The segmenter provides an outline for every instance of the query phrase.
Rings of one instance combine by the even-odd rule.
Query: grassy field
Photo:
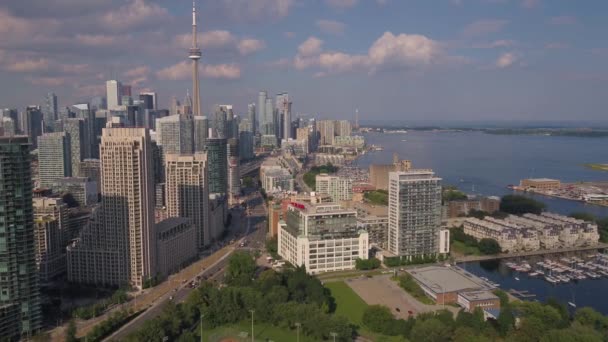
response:
[[[337,315],[346,317],[350,322],[357,326],[357,332],[362,336],[377,342],[396,342],[403,341],[403,337],[391,336],[387,336],[376,334],[368,330],[363,326],[362,321],[363,313],[368,306],[345,282],[332,282],[326,284],[325,287],[329,289],[336,302],[336,310],[335,314]]]
[[[221,342],[225,341],[246,342],[251,341],[251,328],[250,321],[244,321],[239,324],[217,328],[210,331],[203,331],[204,341],[209,342]],[[264,342],[270,340],[278,342],[283,341],[296,341],[296,330],[287,330],[264,324],[254,324],[254,333],[255,341]],[[308,338],[300,334],[300,342],[316,342],[314,339]],[[200,336],[197,330],[197,341]],[[241,333],[246,333],[242,338],[240,335]]]
[[[481,255],[480,251],[477,247],[467,246],[462,242],[460,241],[455,241],[457,240],[453,241],[451,245],[451,249],[454,253],[459,254],[466,256],[471,255]]]

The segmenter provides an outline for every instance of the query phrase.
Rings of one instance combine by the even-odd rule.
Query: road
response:
[[[303,175],[307,172],[305,167],[296,175],[295,182],[296,180],[296,184],[300,191],[309,193],[313,191],[304,181],[303,179]]]
[[[266,237],[266,233],[264,227],[265,217],[267,212],[265,204],[258,191],[241,198],[248,204],[248,215],[245,210],[240,209],[232,211],[233,219],[231,233],[228,239],[237,236],[243,236],[239,240],[217,252],[214,255],[223,251],[222,255],[219,258],[206,268],[200,268],[198,273],[184,281],[178,282],[176,287],[163,295],[141,314],[103,341],[119,341],[140,328],[146,320],[152,319],[160,315],[167,304],[171,301],[178,303],[185,301],[193,290],[189,285],[193,281],[203,278],[213,280],[222,281],[229,257],[234,251],[239,249],[250,250],[260,250],[264,248],[264,244]],[[176,276],[172,276],[167,282],[174,283]]]

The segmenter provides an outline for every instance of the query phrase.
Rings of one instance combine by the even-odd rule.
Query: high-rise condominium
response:
[[[117,107],[121,105],[121,96],[122,86],[121,82],[114,80],[110,80],[106,82],[106,89],[107,107],[109,110],[113,110],[117,108]]]
[[[45,98],[45,104],[43,113],[43,117],[45,129],[45,133],[49,129],[53,129],[56,119],[57,121],[58,110],[58,106],[57,97],[54,93],[50,92]]]
[[[45,188],[51,188],[55,181],[64,177],[68,177],[72,175],[71,141],[69,135],[65,132],[56,132],[42,135],[39,139],[39,179],[40,187]]]
[[[228,135],[227,118],[229,114],[228,111],[228,107],[224,105],[218,105],[220,106],[215,106],[215,110],[212,125],[212,132],[213,130],[212,137],[215,138],[220,138],[227,139]],[[229,110],[232,111],[231,105]]]
[[[86,119],[82,118],[71,118],[63,120],[63,131],[68,134],[70,142],[71,158],[71,167],[72,175],[76,175],[80,174],[80,165],[81,161],[88,157],[85,153],[86,145],[88,144],[87,123]]]
[[[441,223],[441,178],[436,177],[431,170],[412,170],[404,172],[389,172],[389,215],[388,248],[393,255],[409,257],[432,255],[438,253],[439,230]]]
[[[156,264],[154,225],[154,192],[151,141],[147,128],[107,128],[103,130],[100,149],[101,159],[101,182],[102,202],[89,225],[83,230],[78,241],[68,247],[68,279],[73,282],[109,285],[121,285],[127,283],[141,289],[144,282],[156,274]]]
[[[317,130],[319,134],[319,145],[333,145],[334,141],[335,131],[335,125],[333,120],[321,120],[316,123]]]
[[[352,126],[349,120],[337,120],[336,122],[335,120],[335,125],[334,132],[336,136],[350,136],[352,132]]]
[[[33,219],[30,146],[27,137],[0,137],[0,186],[3,190],[0,194],[0,230],[1,234],[0,263],[0,336],[9,340],[18,340],[20,336],[31,336],[41,328],[41,316],[40,297],[38,283],[38,276],[35,259],[35,241]]]
[[[145,104],[144,108],[152,110],[156,110],[158,109],[158,105],[157,101],[158,97],[156,92],[141,92],[139,95],[139,99]]]
[[[267,91],[260,91],[258,97],[258,103],[256,108],[257,112],[257,116],[259,121],[259,131],[261,135],[265,135],[270,134],[268,131],[268,123],[266,115],[266,110],[265,112],[266,107]]]
[[[275,111],[272,98],[268,98],[266,99],[265,108],[265,114],[266,118],[267,130],[266,135],[276,135],[277,133],[277,128],[276,111]]]
[[[239,152],[239,140],[235,138],[232,138],[227,140],[227,146],[228,180],[228,190],[229,198],[231,202],[236,200],[240,194],[240,169],[239,165],[240,161]]]
[[[207,159],[209,182],[209,193],[212,194],[217,193],[226,194],[227,192],[228,172],[227,159],[227,139],[209,138],[206,143],[205,149],[207,153]]]
[[[292,103],[290,100],[288,93],[279,93],[276,98],[276,107],[278,112],[277,116],[279,133],[278,137],[285,140],[292,138],[291,133],[291,109]]]
[[[252,103],[248,105],[248,114],[247,118],[248,118],[251,125],[251,131],[255,136],[255,134],[258,130],[257,120],[256,115],[256,107],[255,103]]]
[[[36,262],[41,282],[47,282],[66,271],[65,246],[66,239],[68,234],[66,234],[68,223],[68,211],[67,206],[62,199],[58,198],[39,197],[33,199],[34,215],[34,221],[36,241]]]
[[[179,217],[188,218],[195,227],[197,240],[197,247],[200,252],[202,250],[211,243],[211,236],[209,232],[209,217],[208,211],[209,207],[208,203],[209,199],[207,165],[207,155],[204,153],[197,153],[192,155],[184,155],[168,154],[166,157],[166,203],[169,217]]]
[[[37,148],[38,144],[38,138],[43,132],[43,118],[41,108],[38,106],[26,106],[26,111],[22,113],[20,120],[20,127],[23,133],[29,136],[33,148]]]

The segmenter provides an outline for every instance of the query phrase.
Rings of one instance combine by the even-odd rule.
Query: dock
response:
[[[526,290],[519,291],[514,289],[507,290],[509,291],[507,292],[515,297],[523,299],[527,299],[536,297],[536,294],[533,294]]]
[[[549,250],[540,250],[523,252],[513,253],[503,253],[495,255],[473,256],[466,256],[457,258],[454,260],[456,263],[467,262],[471,262],[491,260],[514,258],[526,257],[533,256],[542,256],[546,255],[567,253],[587,251],[597,250],[604,249],[608,248],[608,243],[599,243],[593,246],[575,247],[564,248]]]

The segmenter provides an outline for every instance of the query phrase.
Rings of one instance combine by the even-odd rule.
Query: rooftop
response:
[[[191,221],[190,220],[186,218],[176,217],[172,217],[164,220],[156,224],[156,227],[157,233],[161,233],[171,229],[179,225],[183,224],[187,224]]]
[[[496,295],[489,291],[471,291],[467,292],[462,292],[458,294],[470,301],[496,300],[499,299]]]
[[[468,290],[478,290],[485,289],[486,285],[483,280],[470,273],[456,267],[430,266],[407,270],[413,276],[416,281],[429,290],[435,293],[443,293],[458,292]]]
[[[558,182],[560,181],[556,179],[544,178],[529,178],[531,179],[526,179],[526,181],[539,182]]]

